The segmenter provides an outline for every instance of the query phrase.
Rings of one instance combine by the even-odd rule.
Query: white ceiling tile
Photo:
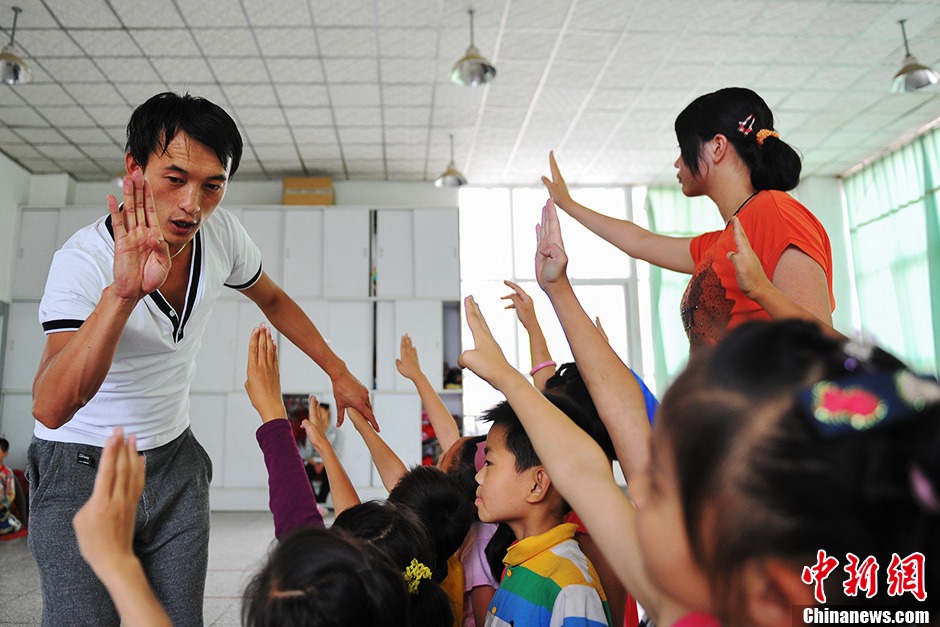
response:
[[[16,90],[25,102],[35,106],[48,105],[73,105],[74,101],[68,93],[59,85],[50,83],[42,84],[35,84],[32,83],[18,86]],[[15,104],[12,102],[8,102],[4,101],[4,104]]]
[[[43,154],[50,158],[58,160],[61,159],[81,159],[85,158],[78,148],[70,144],[61,143],[63,144],[45,145],[41,146],[39,149]]]
[[[746,83],[759,91],[764,87],[780,89],[795,89],[802,86],[813,72],[817,69],[817,65],[777,64],[768,66]]]
[[[273,88],[270,84],[226,84],[223,88],[225,94],[229,102],[236,107],[241,106],[266,106],[277,107],[278,103],[276,95]]]
[[[808,26],[818,20],[820,12],[825,8],[826,3],[815,0],[775,0],[774,2],[761,2],[761,15],[753,27],[756,32],[766,31],[766,25],[772,25],[773,32],[777,34],[795,34],[803,32]]]
[[[703,4],[692,0],[685,0],[681,1],[672,1],[667,3],[653,2],[639,3],[629,23],[630,31],[649,33],[675,33],[684,31],[698,19],[698,8]]]
[[[71,128],[62,130],[64,134],[71,142],[84,146],[90,144],[105,144],[113,148],[115,143],[106,133],[99,128]]]
[[[831,89],[841,91],[845,90],[859,80],[860,77],[867,72],[866,68],[858,66],[849,66],[827,65],[820,68],[812,75],[808,77],[804,84],[805,88],[810,89]]]
[[[381,105],[380,92],[379,87],[374,84],[330,84],[329,89],[330,98],[334,107],[357,106],[372,106],[377,107]]]
[[[37,107],[37,111],[54,125],[64,128],[71,127],[84,127],[91,126],[95,124],[94,120],[81,108],[72,105],[70,106],[47,106]]]
[[[469,124],[473,124],[476,115],[468,116],[467,111],[461,107],[445,106],[436,106],[433,110],[432,124],[434,127],[455,128]]]
[[[10,157],[17,160],[30,159],[41,159],[45,156],[34,147],[27,144],[18,144],[17,143],[4,145],[3,152]]]
[[[48,73],[58,81],[72,81],[79,80],[91,82],[105,81],[106,78],[89,57],[50,57],[42,60],[43,65]]]
[[[491,128],[501,136],[505,137],[506,129],[518,129],[525,119],[528,109],[524,108],[488,107],[483,111],[482,124],[483,129]]]
[[[1,126],[0,127],[0,143],[3,143],[4,145],[11,144],[16,144],[22,141],[20,137],[11,129]]]
[[[346,0],[340,4],[329,0],[311,0],[310,4],[314,17],[314,22],[317,27],[326,26],[374,26],[375,18],[375,8],[372,0]]]
[[[379,11],[378,21],[384,27],[396,27],[407,26],[430,27],[437,24],[440,5],[432,0],[402,0],[392,1],[386,0],[376,3],[375,8]]]
[[[370,143],[380,143],[382,140],[381,128],[377,126],[365,126],[361,127],[355,126],[340,126],[338,130],[340,141],[343,145],[351,143],[355,144]]]
[[[760,18],[754,22],[754,28],[761,29],[765,26],[762,15],[763,3],[744,0],[714,0],[699,4],[700,9],[694,19],[694,28],[700,31],[733,34],[739,33],[748,29],[755,17]]]
[[[66,28],[119,28],[121,24],[105,0],[84,0],[80,2],[71,2],[67,0],[54,0],[46,3],[55,16],[56,20]]]
[[[224,2],[220,3],[208,2],[182,2],[177,4],[187,25],[194,28],[203,27],[244,27],[248,25],[240,2]]]
[[[617,40],[617,33],[593,32],[587,33],[575,32],[565,34],[563,38],[557,54],[557,60],[567,62],[589,62],[604,61],[610,55]]]
[[[330,108],[322,107],[306,107],[285,107],[284,112],[287,118],[288,122],[292,127],[305,126],[332,126],[334,123],[333,116]]]
[[[386,126],[385,133],[386,143],[392,145],[398,144],[407,145],[426,145],[428,141],[428,137],[429,133],[427,127],[392,127]]]
[[[537,85],[535,83],[523,85],[500,82],[494,82],[488,88],[486,104],[487,108],[494,107],[523,107],[528,106],[535,94]],[[441,89],[463,89],[465,88],[451,84]]]
[[[638,89],[598,89],[593,92],[588,105],[590,110],[606,110],[621,111],[632,105],[639,93]]]
[[[240,130],[252,144],[269,144],[290,145],[294,145],[294,140],[289,129],[285,126],[251,126],[243,125]]]
[[[171,85],[186,85],[194,83],[210,83],[215,82],[215,78],[205,60],[197,57],[186,57],[172,58],[154,57],[153,61],[158,73],[165,82]]]
[[[469,111],[478,109],[483,99],[485,91],[484,89],[469,88],[452,84],[435,90],[434,99],[435,106],[459,106]]]
[[[252,148],[263,165],[270,160],[290,160],[297,157],[296,147],[292,144],[260,144],[252,143]]]
[[[45,124],[43,120],[32,107],[22,106],[5,106],[0,108],[0,119],[8,126],[44,126]]]
[[[111,4],[123,25],[130,28],[147,28],[157,24],[166,28],[178,28],[183,26],[183,22],[175,3],[173,0],[149,0],[143,3],[136,0],[109,0]]]
[[[389,163],[400,163],[404,161],[424,161],[425,146],[420,144],[404,145],[388,145],[386,148],[386,157]],[[423,162],[421,168],[423,171]]]
[[[386,85],[382,87],[382,97],[383,105],[390,106],[429,105],[433,102],[434,90],[430,85]]]
[[[284,84],[276,85],[276,91],[278,99],[281,105],[286,106],[328,106],[329,102],[327,90],[324,85]]]
[[[515,30],[507,29],[500,43],[499,58],[500,63],[507,60],[526,61],[547,59],[551,53],[556,42],[558,31],[530,30]]]
[[[621,0],[617,2],[609,2],[609,0],[580,0],[577,4],[569,25],[569,30],[604,31],[619,31],[626,27],[638,4],[640,4],[639,0]]]
[[[546,65],[544,61],[501,61],[497,66],[497,76],[496,81],[512,85],[534,85],[538,84],[545,69]],[[494,81],[493,85],[495,88],[496,84]]]
[[[337,125],[350,126],[371,126],[379,127],[382,123],[382,110],[378,107],[366,107],[345,106],[333,109]]]
[[[339,159],[341,154],[338,142],[337,144],[331,129],[324,129],[314,141],[300,145],[300,150],[302,158],[306,161],[310,160],[333,159]],[[320,141],[320,137],[329,141]]]
[[[298,176],[303,174],[303,170],[299,158],[293,158],[287,156],[282,159],[267,159],[259,164],[270,172],[283,172],[283,176]]]
[[[129,106],[96,106],[86,107],[87,113],[99,124],[104,127],[109,127],[126,126],[134,107]]]
[[[214,83],[190,83],[180,86],[170,84],[168,91],[175,91],[182,94],[187,93],[194,96],[201,97],[214,103],[220,106],[231,114],[231,108],[228,104],[225,95],[218,84]]]
[[[143,57],[128,57],[98,57],[97,62],[101,70],[109,80],[120,88],[124,83],[143,83],[148,82],[152,83],[160,80],[160,78],[147,58]]]
[[[256,27],[275,26],[295,26],[311,27],[311,14],[306,0],[282,0],[274,8],[269,0],[242,0],[246,12],[251,25]]]
[[[383,83],[404,84],[424,84],[435,79],[436,63],[429,59],[420,59],[382,58],[380,62],[381,68],[381,76]]]
[[[430,58],[436,55],[438,35],[436,31],[431,29],[405,28],[393,28],[379,30],[379,46],[381,50],[381,57],[386,58],[398,57],[407,58]]]
[[[794,41],[792,45],[784,50],[779,57],[779,62],[791,64],[818,65],[830,59],[846,45],[847,41],[843,38],[819,36],[803,36]]]
[[[108,145],[102,144],[82,144],[82,151],[101,165],[111,163],[115,164],[115,168],[119,167],[120,163],[124,162],[124,153],[123,148],[112,143]]]
[[[60,30],[23,30],[17,29],[15,45],[27,59],[32,58],[79,56],[83,57],[84,53],[68,34]],[[4,38],[4,44],[9,42]]]
[[[201,55],[200,51],[188,30],[182,29],[157,29],[153,30],[141,29],[135,29],[130,32],[145,54],[152,57],[170,56],[175,57],[188,57]]]
[[[326,78],[329,83],[376,83],[378,79],[378,64],[375,59],[361,58],[331,58],[323,60]]]
[[[275,83],[323,83],[325,79],[320,59],[288,58],[267,58],[266,63],[272,79]]]
[[[70,34],[85,53],[92,56],[105,56],[136,55],[139,47],[127,31],[122,29],[92,30],[72,29]]]
[[[266,67],[260,58],[242,58],[212,57],[207,60],[217,80],[222,83],[239,83],[267,85],[270,81]]]
[[[808,23],[804,34],[809,35],[816,35],[832,37],[837,36],[850,36],[863,31],[887,9],[886,5],[874,3],[852,2],[850,3],[829,3],[823,8],[812,22]]]
[[[576,87],[552,85],[547,85],[539,95],[538,108],[549,108],[568,113],[571,113],[579,109],[588,97],[589,91],[582,87]]]
[[[253,57],[259,55],[259,50],[251,31],[247,28],[200,28],[193,30],[193,35],[204,55],[208,57]]]
[[[19,162],[30,171],[35,174],[54,173],[60,173],[63,169],[54,162],[39,156],[35,159],[23,159]]]
[[[343,143],[343,154],[346,159],[383,159],[383,149],[381,144],[357,144]]]
[[[60,132],[55,129],[47,128],[30,128],[26,127],[17,129],[17,134],[25,141],[31,144],[61,144],[66,143],[66,139]]]
[[[316,32],[316,38],[323,57],[328,58],[340,57],[367,58],[375,58],[378,53],[375,30],[371,28],[318,28]]]
[[[562,26],[571,3],[523,2],[511,3],[507,24],[507,28],[523,28],[552,29],[556,31]]]
[[[319,50],[312,30],[308,28],[267,28],[263,29],[254,29],[262,54],[269,57],[314,57],[319,55]]]
[[[142,103],[154,95],[166,91],[166,86],[162,83],[155,82],[151,83],[121,83],[117,84],[117,88],[123,96],[131,105],[135,106]]]

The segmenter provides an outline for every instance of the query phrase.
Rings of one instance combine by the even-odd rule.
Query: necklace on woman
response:
[[[750,200],[756,196],[761,190],[757,190],[745,199],[732,215],[732,218],[738,214]],[[725,226],[730,225],[730,219],[729,219]]]
[[[175,258],[177,256],[185,249],[189,242],[185,242],[181,248],[175,253],[170,256],[171,260]]]

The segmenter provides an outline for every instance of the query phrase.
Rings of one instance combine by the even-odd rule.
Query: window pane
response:
[[[459,193],[459,231],[461,278],[465,280],[492,279],[501,280],[510,276],[512,271],[512,232],[510,216],[509,189],[500,189],[463,188]]]

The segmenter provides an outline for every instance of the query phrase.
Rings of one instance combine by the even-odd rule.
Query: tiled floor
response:
[[[204,605],[204,625],[240,625],[241,592],[251,576],[259,568],[273,541],[274,533],[272,515],[267,512],[213,512],[211,520],[208,572]],[[0,543],[0,625],[39,625],[42,605],[37,567],[27,548],[26,537]]]

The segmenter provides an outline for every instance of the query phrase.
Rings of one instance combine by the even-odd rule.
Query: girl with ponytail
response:
[[[771,314],[740,291],[728,253],[736,250],[731,221],[736,216],[746,232],[766,274],[778,289],[830,327],[833,307],[831,247],[824,228],[811,212],[788,194],[799,182],[801,168],[800,155],[775,131],[773,114],[760,95],[746,88],[727,88],[695,98],[676,118],[675,127],[680,153],[675,163],[682,191],[687,197],[707,196],[715,203],[727,227],[695,237],[672,237],[653,233],[633,223],[605,216],[573,201],[554,158],[550,155],[551,178],[542,178],[555,204],[583,225],[633,257],[667,269],[692,275],[681,305],[682,319],[693,351],[701,346],[713,345],[731,329],[748,320],[771,319]]]

